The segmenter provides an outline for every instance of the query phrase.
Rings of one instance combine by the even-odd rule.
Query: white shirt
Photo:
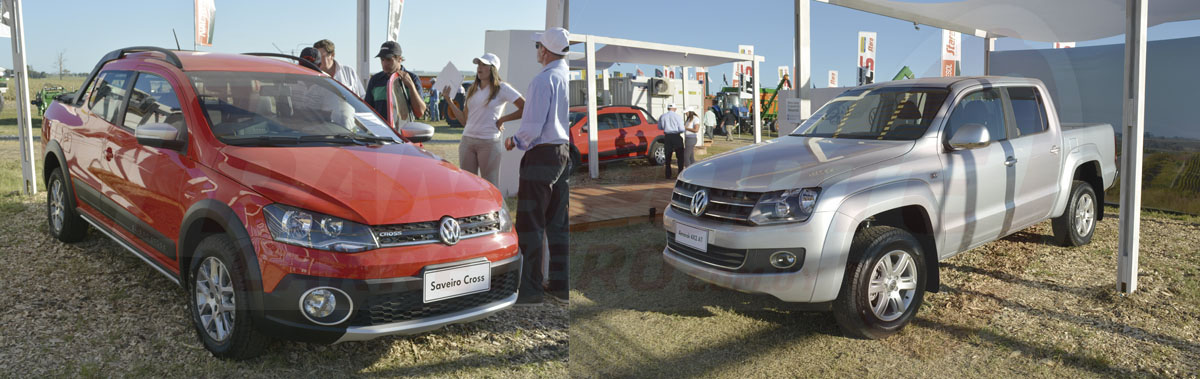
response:
[[[684,133],[685,137],[694,137],[698,134],[696,132],[688,131],[688,129],[695,127],[699,120],[699,117],[695,117],[689,122],[685,120],[685,131]]]
[[[341,83],[351,90],[354,94],[360,98],[364,98],[365,92],[361,82],[352,67],[341,65],[339,62],[335,61],[336,70],[333,78],[340,83]]]
[[[470,137],[489,140],[499,140],[501,133],[496,126],[496,121],[500,119],[507,103],[514,102],[522,96],[508,83],[502,82],[495,98],[488,102],[491,91],[490,87],[486,88],[481,87],[466,101],[467,121],[462,135]]]

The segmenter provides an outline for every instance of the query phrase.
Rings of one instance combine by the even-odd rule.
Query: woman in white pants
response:
[[[523,97],[509,84],[501,80],[498,71],[501,62],[495,54],[488,53],[473,60],[477,67],[476,78],[473,84],[467,92],[464,106],[461,110],[450,99],[450,86],[441,91],[446,102],[448,111],[454,115],[457,120],[465,120],[462,139],[459,148],[460,166],[463,170],[479,175],[498,187],[500,163],[503,149],[500,137],[504,122],[521,119],[525,102]],[[507,115],[500,117],[506,104],[512,102],[518,109]]]
[[[698,135],[701,127],[696,112],[690,110],[686,113],[685,122],[685,150],[684,155],[686,158],[686,165],[691,166],[695,161],[694,154],[696,146],[698,142]]]

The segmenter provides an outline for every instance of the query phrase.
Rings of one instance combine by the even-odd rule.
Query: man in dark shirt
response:
[[[364,100],[369,105],[382,117],[388,120],[392,127],[396,127],[396,120],[391,119],[388,100],[388,82],[394,74],[399,73],[396,85],[402,86],[403,90],[396,92],[404,94],[396,100],[404,102],[401,106],[411,111],[411,115],[396,115],[396,117],[405,120],[413,120],[412,116],[419,116],[424,115],[426,107],[415,84],[420,80],[416,74],[404,69],[402,65],[403,59],[401,47],[398,43],[391,41],[383,43],[377,56],[381,61],[382,71],[371,76],[368,83]]]

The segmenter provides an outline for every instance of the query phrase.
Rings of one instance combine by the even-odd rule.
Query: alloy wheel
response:
[[[1075,218],[1075,225],[1076,231],[1079,236],[1086,236],[1090,231],[1095,220],[1095,207],[1093,197],[1089,194],[1085,193],[1076,201]]]
[[[895,250],[888,253],[877,262],[872,271],[868,289],[868,302],[875,316],[884,322],[896,320],[901,317],[909,307],[917,291],[917,283],[918,275],[915,262],[907,251]]]
[[[234,293],[230,275],[224,264],[215,257],[208,257],[201,264],[195,276],[195,306],[202,327],[209,337],[216,342],[222,342],[229,338],[232,332],[236,308]]]
[[[57,179],[52,181],[51,185],[49,206],[50,206],[51,225],[55,233],[61,232],[63,228],[64,214],[64,198],[62,181]]]

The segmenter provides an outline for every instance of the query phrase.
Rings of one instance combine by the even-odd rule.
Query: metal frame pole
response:
[[[995,48],[995,38],[990,38],[987,37],[983,38],[984,44],[984,75],[990,75],[990,54]]]
[[[357,50],[356,59],[356,70],[362,85],[365,89],[371,74],[369,70],[370,52],[369,28],[370,0],[357,0],[357,31],[356,46]]]
[[[18,112],[18,125],[21,148],[21,158],[24,195],[32,195],[38,193],[33,140],[32,121],[29,108],[30,102],[28,73],[23,25],[23,14],[21,0],[7,0],[12,19],[11,47],[12,46],[14,76],[17,83],[15,98]]]
[[[597,89],[595,77],[596,68],[595,51],[595,44],[591,36],[587,36],[585,42],[587,71],[584,78],[587,88],[588,136],[588,144],[589,148],[588,157],[588,161],[589,171],[591,178],[598,178],[599,174],[598,163],[598,133],[597,106],[596,101],[597,93]]]
[[[753,106],[754,112],[753,116],[754,120],[754,140],[756,144],[762,142],[762,137],[761,128],[762,124],[761,113],[761,103],[760,84],[761,78],[759,70],[760,63],[757,58],[759,57],[755,55],[752,61],[753,79]]]
[[[794,97],[801,99],[801,109],[802,119],[807,119],[811,114],[812,109],[811,100],[811,76],[810,9],[810,0],[795,0],[795,14],[794,27],[795,31],[794,42],[794,69],[796,70],[794,78]],[[776,122],[777,128],[780,123],[778,118]]]
[[[1122,294],[1130,294],[1137,290],[1137,279],[1140,223],[1141,189],[1144,122],[1146,41],[1148,0],[1127,0],[1126,23],[1125,60],[1123,100],[1123,138],[1121,160],[1121,175],[1119,227],[1118,272],[1117,291]]]

